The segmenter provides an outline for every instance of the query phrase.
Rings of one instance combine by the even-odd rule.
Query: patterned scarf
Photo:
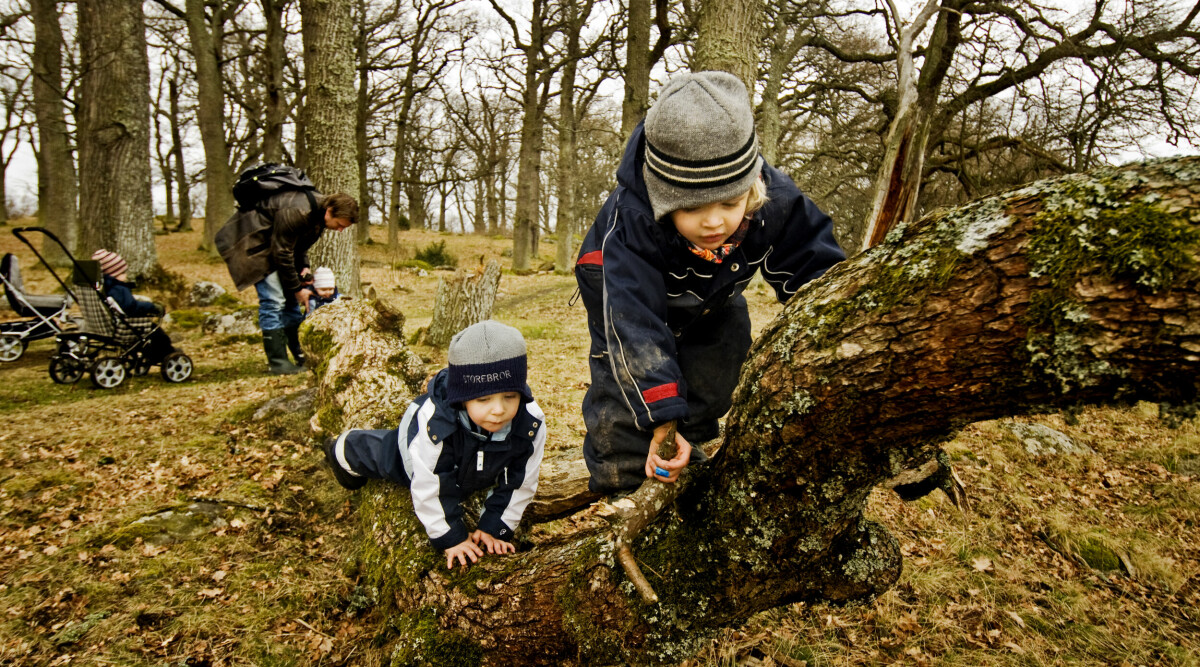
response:
[[[740,226],[731,236],[727,238],[726,242],[717,248],[712,250],[705,249],[697,246],[689,241],[688,248],[695,255],[707,261],[718,264],[722,263],[725,258],[735,249],[741,244],[749,229],[750,217],[746,216],[743,220]]]

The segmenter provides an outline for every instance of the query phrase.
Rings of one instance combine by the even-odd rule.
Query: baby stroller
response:
[[[56,273],[54,276],[79,305],[83,315],[82,331],[62,333],[56,336],[57,352],[49,361],[49,374],[54,383],[71,384],[79,381],[85,373],[89,373],[94,386],[107,389],[119,386],[129,374],[146,375],[157,364],[164,380],[174,383],[186,381],[193,373],[193,362],[186,354],[175,349],[166,333],[161,329],[159,317],[127,317],[104,292],[99,263],[92,260],[77,261],[56,237],[45,228],[27,227],[13,231],[33,249],[33,245],[19,233],[34,231],[41,233],[56,242],[73,265],[72,290]]]
[[[68,319],[66,313],[71,303],[69,295],[33,295],[25,292],[16,255],[7,252],[0,260],[0,280],[3,284],[9,306],[23,319],[0,323],[0,361],[15,361],[21,357],[29,342],[52,337],[74,327],[74,323]]]

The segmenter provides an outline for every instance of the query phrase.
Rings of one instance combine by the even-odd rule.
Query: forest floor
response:
[[[265,401],[303,389],[310,376],[269,377],[257,337],[204,335],[196,311],[171,294],[139,290],[175,305],[172,336],[197,364],[192,380],[170,385],[153,372],[109,390],[51,383],[46,372],[53,341],[33,342],[23,357],[0,368],[0,665],[385,665],[395,637],[387,604],[354,580],[354,502],[325,469],[305,413],[254,414]],[[910,504],[881,489],[873,493],[869,513],[896,534],[907,560],[899,584],[873,602],[847,607],[800,603],[760,614],[740,628],[725,629],[686,665],[1007,664],[1198,665],[1200,650],[1200,425],[1144,403],[1124,409],[1095,409],[973,424],[946,447],[973,503],[962,513],[939,491]],[[548,416],[550,448],[578,448],[584,430],[578,407],[588,383],[584,307],[568,305],[575,288],[572,276],[504,274],[494,316],[521,329],[529,342],[532,389]],[[404,266],[418,250],[443,241],[463,269],[503,255],[512,242],[501,239],[404,231],[397,252],[377,243],[363,248],[363,280],[406,313],[405,336],[428,324],[439,273]],[[160,263],[191,281],[210,280],[232,289],[223,265],[197,250],[198,232],[157,236]],[[1091,452],[1035,457],[1008,428],[1015,422],[1048,425]],[[0,252],[18,252],[30,292],[49,293],[53,284],[25,247],[0,227]],[[747,290],[756,331],[779,311],[763,283]],[[444,351],[413,345],[432,371],[444,363]],[[167,533],[158,527],[173,517],[195,519]],[[247,306],[255,303],[252,290],[235,295]]]

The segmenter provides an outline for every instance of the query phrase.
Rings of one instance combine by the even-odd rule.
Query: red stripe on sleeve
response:
[[[602,251],[598,250],[583,254],[577,261],[577,265],[583,265],[588,264],[601,265],[603,264]]]
[[[646,390],[642,392],[643,399],[648,403],[659,401],[665,399],[679,396],[677,383],[671,383],[660,385]]]

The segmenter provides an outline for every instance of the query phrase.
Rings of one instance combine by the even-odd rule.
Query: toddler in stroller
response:
[[[164,310],[155,303],[135,298],[126,281],[127,263],[116,253],[102,249],[94,252],[92,262],[77,262],[74,278],[76,296],[84,316],[83,332],[58,335],[58,352],[50,361],[49,374],[56,383],[73,383],[79,381],[85,371],[90,372],[93,384],[102,388],[113,388],[122,383],[128,373],[144,376],[153,366],[160,365],[162,378],[169,382],[183,382],[191,376],[193,365],[189,357],[176,349],[159,323]]]

